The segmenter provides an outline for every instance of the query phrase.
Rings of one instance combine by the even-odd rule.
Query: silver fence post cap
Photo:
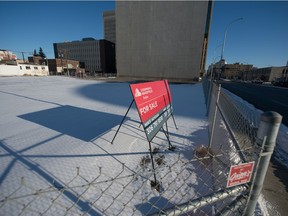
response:
[[[281,123],[282,119],[282,115],[281,115],[278,113],[274,111],[266,111],[268,112],[264,112],[261,116],[261,121],[263,121],[269,123]]]

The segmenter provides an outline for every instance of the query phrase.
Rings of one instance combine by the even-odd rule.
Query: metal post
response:
[[[114,141],[114,140],[120,129],[129,111],[134,102],[134,99],[133,99],[130,104],[130,105],[125,114],[116,132],[111,142],[112,145]]]
[[[207,110],[206,115],[208,116],[209,114],[211,99],[212,96],[211,95],[213,86],[213,82],[212,79],[213,79],[212,74],[211,76],[210,81],[207,82],[209,82],[209,86],[207,100],[206,104]],[[211,71],[211,74],[213,73]]]
[[[157,190],[159,190],[159,182],[158,182],[156,177],[155,168],[153,154],[150,140],[149,143],[149,148],[151,160],[152,166],[153,171],[154,181],[151,181],[151,186]]]
[[[196,199],[188,201],[188,202],[168,208],[164,210],[160,210],[157,214],[153,214],[153,216],[160,215],[174,216],[183,215],[188,215],[196,209],[198,209],[204,206],[210,205],[216,202],[218,202],[225,199],[229,197],[234,197],[238,195],[240,193],[242,193],[247,190],[247,187],[243,185],[239,185],[241,186],[237,186],[230,188],[226,189],[215,192],[215,193],[200,197]]]
[[[176,129],[178,130],[178,128],[176,124],[176,121],[175,121],[173,113],[171,113],[172,118]]]
[[[214,134],[215,126],[216,119],[217,115],[217,111],[218,109],[217,105],[219,101],[220,94],[221,88],[221,84],[219,84],[217,92],[217,96],[215,104],[215,109],[213,117],[211,132],[209,143],[208,149],[210,149],[212,144]]]
[[[282,115],[272,111],[262,113],[259,128],[257,134],[256,144],[260,146],[262,145],[262,151],[259,157],[258,162],[258,166],[255,174],[254,175],[254,179],[253,184],[251,187],[249,198],[247,202],[247,206],[245,211],[243,215],[251,216],[255,214],[254,213],[258,198],[260,195],[263,185],[266,174],[272,154],[274,150],[275,145],[277,136],[282,119]]]
[[[161,128],[166,137],[168,141],[169,146],[168,149],[172,151],[174,151],[175,147],[173,146],[172,145],[169,138],[169,134],[167,122],[165,123],[166,125],[166,132],[163,127],[163,125]]]

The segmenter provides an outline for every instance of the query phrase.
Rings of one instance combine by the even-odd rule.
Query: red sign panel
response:
[[[163,80],[159,81],[149,82],[137,84],[131,84],[130,86],[138,111],[139,112],[142,123],[144,123],[153,116],[166,106],[171,103],[171,99],[168,88],[167,90],[168,85],[167,80]]]
[[[155,135],[160,129],[170,116],[172,112],[172,106],[171,104],[172,100],[167,80],[160,80],[162,81],[146,82],[147,83],[131,84],[130,86],[132,94],[134,98],[139,115],[148,139],[150,142]]]
[[[252,174],[254,166],[254,162],[248,162],[250,163],[245,163],[237,165],[231,166],[229,174],[227,183],[227,187],[230,187],[247,183],[250,181]]]

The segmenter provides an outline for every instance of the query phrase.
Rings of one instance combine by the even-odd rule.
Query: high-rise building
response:
[[[116,33],[115,16],[115,11],[105,11],[103,14],[103,19],[104,35],[104,39],[113,42],[115,45],[116,41]]]
[[[187,81],[198,80],[202,75],[204,71],[208,41],[213,1],[116,1],[116,48],[117,72],[119,77],[128,77],[138,79],[161,79],[163,78],[171,80]]]
[[[85,64],[85,68],[86,72],[91,74],[98,73],[116,73],[115,62],[115,44],[109,41],[105,40],[96,40],[93,38],[84,38],[80,41],[76,41],[59,43],[53,43],[54,48],[54,52],[55,58],[59,58],[66,59],[75,60]]]

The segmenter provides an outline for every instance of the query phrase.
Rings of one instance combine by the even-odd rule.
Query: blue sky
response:
[[[210,30],[210,35],[208,49],[207,61],[206,65],[208,65],[215,60],[218,61],[220,58],[225,29],[232,21],[243,16],[243,20],[235,22],[228,27],[225,47],[224,52],[224,59],[229,63],[234,63],[236,62],[252,64],[257,67],[281,66],[286,65],[288,58],[288,1],[282,1],[278,2],[272,1],[221,1],[216,1],[214,5],[211,25]]]
[[[73,1],[51,1],[43,2],[39,1],[21,2],[2,2],[0,0],[1,32],[0,49],[7,49],[13,51],[23,51],[28,52],[36,50],[38,53],[40,46],[48,58],[54,58],[53,43],[68,41],[79,40],[85,37],[92,37],[96,39],[103,39],[103,11],[115,9],[115,2],[99,2],[89,1],[85,2]],[[22,53],[16,53],[18,58],[22,59]]]
[[[225,60],[229,63],[239,62],[252,64],[257,67],[280,66],[285,65],[288,59],[288,1],[277,1],[216,1],[214,3],[208,48],[206,68],[211,62],[220,60],[221,50],[225,29],[230,22],[242,16],[243,20],[235,22],[228,28],[224,54]],[[41,46],[48,58],[54,58],[53,43],[67,41],[79,40],[85,37],[93,37],[96,39],[103,39],[103,27],[102,12],[108,10],[113,10],[115,7],[115,2],[103,1],[98,2],[92,1],[81,2],[73,1],[53,1],[43,2],[39,1],[21,2],[0,1],[1,27],[0,49],[7,49],[15,52],[20,59],[23,57],[19,51],[29,52],[38,51]],[[29,54],[25,54],[26,59]]]

